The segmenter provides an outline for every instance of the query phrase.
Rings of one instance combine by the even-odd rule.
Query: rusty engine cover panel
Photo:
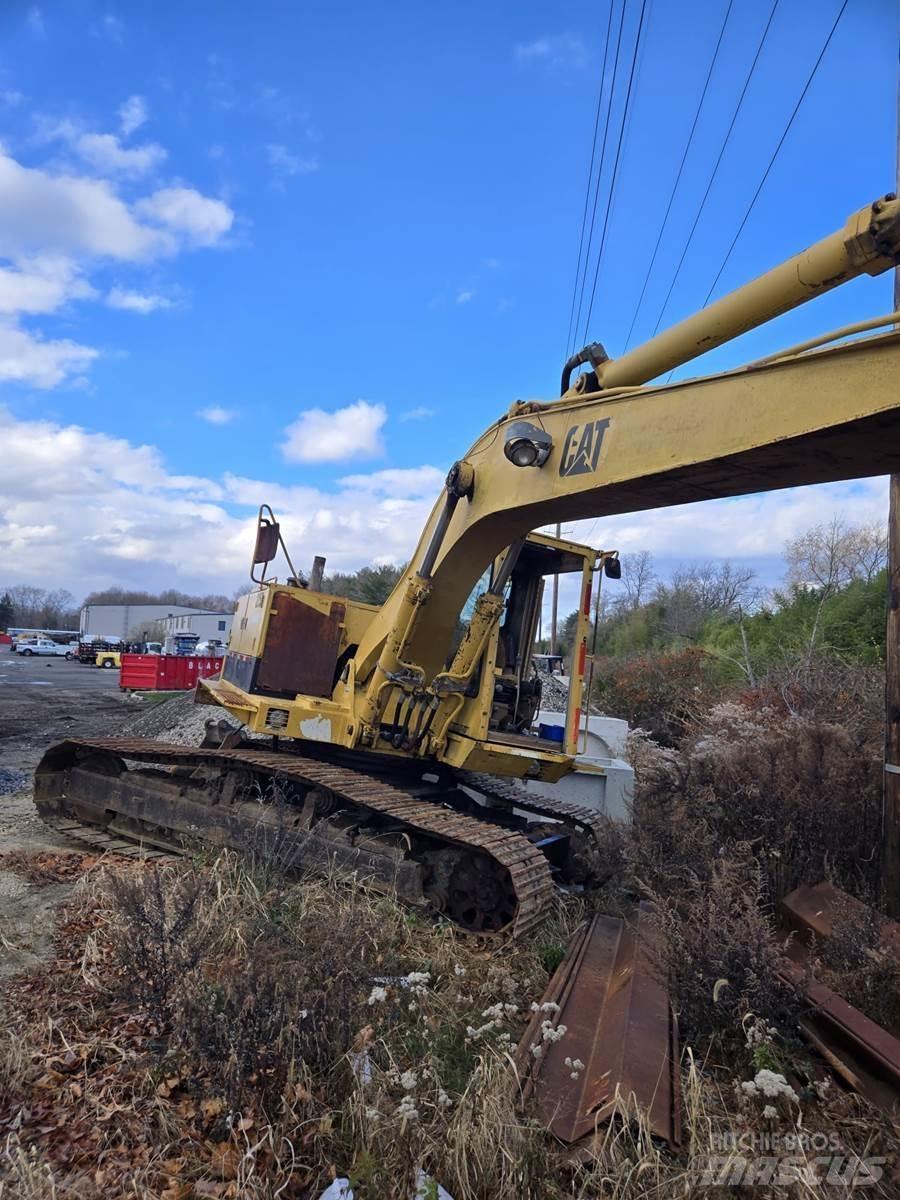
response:
[[[266,637],[254,690],[281,695],[300,694],[328,698],[332,695],[335,668],[339,652],[346,607],[342,601],[332,601],[328,613],[285,592],[277,592],[273,598]]]

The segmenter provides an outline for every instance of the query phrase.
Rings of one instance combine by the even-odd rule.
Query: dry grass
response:
[[[774,1121],[738,1098],[734,1083],[752,1079],[760,1064],[789,1060],[792,1078],[806,1070],[780,1036],[737,1052],[731,1070],[696,1063],[688,1050],[683,1073],[685,1148],[675,1154],[652,1139],[641,1116],[623,1097],[617,1116],[599,1135],[590,1162],[572,1162],[521,1109],[508,1047],[516,1041],[530,1001],[541,996],[554,950],[570,933],[567,909],[533,942],[488,951],[451,930],[421,919],[390,899],[336,879],[272,885],[229,856],[161,872],[136,863],[123,868],[117,882],[93,872],[61,927],[58,960],[48,975],[17,983],[10,998],[18,1017],[0,1033],[0,1061],[7,1063],[0,1098],[0,1128],[9,1139],[0,1159],[0,1200],[120,1200],[193,1200],[200,1197],[299,1200],[318,1196],[335,1172],[350,1177],[357,1200],[408,1199],[419,1167],[458,1200],[599,1200],[673,1200],[696,1194],[710,1168],[737,1171],[743,1151],[730,1139],[825,1129],[850,1153],[895,1155],[891,1123],[838,1092],[821,1102],[810,1087]],[[141,981],[123,990],[123,972],[134,969],[134,945],[125,940],[134,923],[166,942],[178,920],[203,949],[168,990],[169,1008],[159,1009]],[[760,1003],[748,987],[734,987],[727,1019],[746,1037],[741,1001]],[[795,1186],[762,1195],[829,1195]],[[736,885],[731,879],[714,902],[734,904]],[[160,919],[141,924],[144,905]],[[218,1011],[203,1007],[217,995]]]

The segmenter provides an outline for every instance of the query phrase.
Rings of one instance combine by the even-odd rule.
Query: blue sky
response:
[[[604,4],[458,3],[453,5],[280,3],[9,3],[0,18],[0,481],[0,550],[9,582],[38,581],[42,547],[75,592],[118,580],[155,586],[236,586],[242,577],[252,506],[267,498],[284,509],[303,561],[319,550],[342,567],[406,555],[447,465],[515,398],[554,395],[563,361],[607,12]],[[852,211],[893,186],[897,79],[895,14],[890,0],[852,0],[719,285],[724,291],[836,228]],[[651,0],[589,336],[621,352],[726,7],[725,0]],[[700,306],[838,9],[836,0],[780,0],[768,41],[664,324]],[[867,520],[883,503],[880,483],[712,506],[703,532],[687,512],[581,527],[632,550],[648,545],[662,560],[687,553],[687,527],[693,556],[739,554],[773,577],[776,545],[830,507]],[[735,3],[636,334],[649,336],[769,9],[765,2]],[[842,323],[890,310],[890,280],[857,282],[715,353],[686,373],[727,366]],[[630,55],[640,4],[627,0],[622,62]],[[760,526],[748,540],[734,537],[749,515]]]

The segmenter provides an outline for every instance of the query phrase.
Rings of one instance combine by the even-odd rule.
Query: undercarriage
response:
[[[396,894],[403,901],[439,914],[470,934],[526,934],[545,918],[559,886],[590,883],[591,845],[599,837],[600,823],[593,811],[531,794],[515,782],[473,773],[383,763],[363,771],[328,760],[329,747],[318,748],[318,755],[261,749],[259,742],[193,748],[141,739],[68,740],[48,750],[35,773],[35,803],[40,814],[51,823],[67,822],[69,833],[100,833],[156,849],[179,853],[201,844],[260,856],[288,873],[337,871]]]

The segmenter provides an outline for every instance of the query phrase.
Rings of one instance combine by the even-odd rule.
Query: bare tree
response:
[[[613,607],[620,612],[632,612],[640,608],[650,600],[653,588],[657,578],[653,568],[651,555],[646,549],[635,553],[621,555],[622,571],[621,581],[623,592],[616,599]]]
[[[888,532],[886,524],[873,522],[867,525],[859,526],[852,530],[851,549],[853,572],[854,577],[870,582],[883,570],[887,567],[888,557]]]
[[[829,523],[818,525],[786,543],[785,556],[788,566],[788,580],[795,588],[813,587],[820,593],[810,638],[808,656],[814,653],[824,605],[833,594],[854,580],[870,582],[887,564],[887,529],[877,522],[862,526],[848,526],[843,517],[835,515]]]
[[[18,585],[8,589],[5,594],[8,598],[12,614],[7,623],[13,626],[50,629],[77,628],[78,612],[75,600],[71,593],[64,589],[57,589],[52,591],[31,585]]]
[[[663,613],[663,624],[668,632],[692,639],[698,635],[703,624],[713,615],[734,616],[757,603],[760,592],[754,582],[755,574],[750,568],[740,567],[727,560],[720,563],[707,562],[678,568],[673,574],[670,584],[657,584],[655,598]]]
[[[887,564],[887,529],[883,524],[875,522],[859,526],[849,526],[841,516],[835,516],[829,523],[818,525],[786,543],[785,556],[788,566],[788,581],[796,586],[813,586],[823,589],[829,594],[855,579],[870,582]]]

